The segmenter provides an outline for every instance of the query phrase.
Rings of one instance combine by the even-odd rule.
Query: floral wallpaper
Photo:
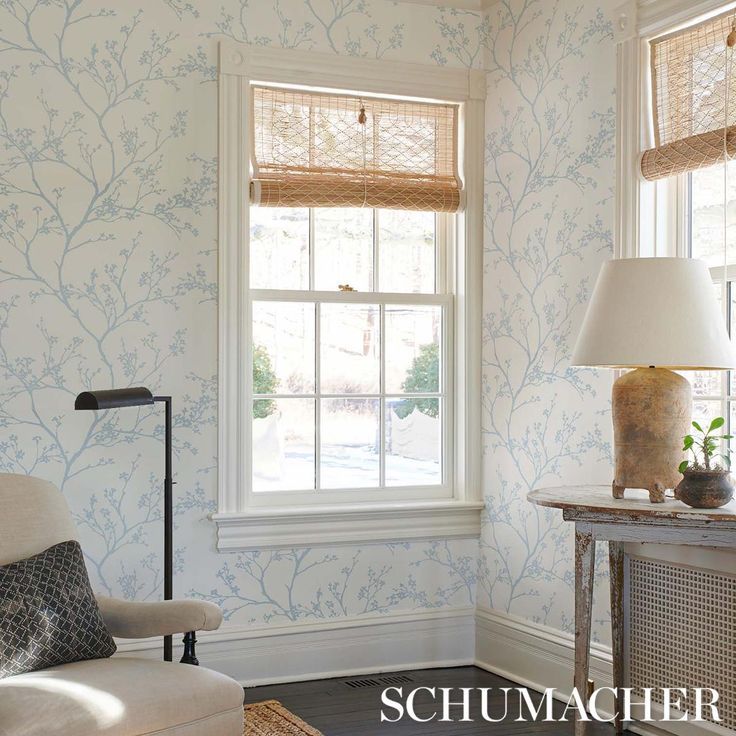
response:
[[[537,508],[526,502],[526,494],[535,488],[570,483],[611,483],[611,458],[609,402],[610,377],[570,368],[569,359],[588,297],[602,261],[611,257],[614,176],[615,48],[605,3],[505,1],[490,9],[486,68],[489,86],[486,125],[485,209],[486,219],[483,338],[483,410],[485,519],[482,536],[478,603],[568,631],[573,631],[573,596],[572,531],[557,512]],[[596,636],[607,636],[604,625],[608,615],[601,606],[594,629]],[[599,578],[605,574],[605,565],[598,565]]]
[[[530,508],[523,496],[536,485],[609,477],[608,379],[568,368],[567,361],[591,282],[611,247],[614,50],[604,4],[564,0],[500,0],[486,14],[379,0],[149,0],[143,4],[96,0],[0,0],[0,420],[0,470],[48,477],[62,488],[75,517],[95,588],[131,599],[156,599],[161,593],[160,449],[163,427],[159,407],[98,413],[73,412],[74,396],[84,388],[142,385],[175,398],[176,594],[206,597],[222,604],[229,621],[256,625],[470,605],[477,602],[569,630],[571,623],[570,535],[556,516]],[[485,481],[486,509],[480,559],[476,539],[218,554],[208,514],[215,510],[217,349],[216,50],[221,39],[432,64],[487,68],[489,89],[486,153],[485,298],[483,340]]]
[[[74,396],[84,388],[142,385],[175,398],[176,594],[202,596],[222,603],[229,621],[260,624],[473,605],[477,572],[477,540],[467,540],[218,554],[209,513],[216,509],[217,125],[216,55],[218,38],[363,56],[452,64],[481,63],[480,15],[361,0],[226,0],[217,3],[153,0],[141,4],[91,0],[3,0],[0,4],[0,308],[0,470],[45,476],[61,487],[76,518],[94,586],[105,593],[143,600],[161,596],[161,535],[162,415],[160,407],[94,413],[73,411]]]

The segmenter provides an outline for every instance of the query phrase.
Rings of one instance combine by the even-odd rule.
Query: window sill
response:
[[[256,509],[246,512],[217,513],[212,515],[217,527],[217,550],[225,552],[312,546],[420,540],[443,538],[477,538],[480,533],[482,502],[439,501],[433,502],[367,504]]]

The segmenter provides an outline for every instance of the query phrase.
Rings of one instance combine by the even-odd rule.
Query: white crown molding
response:
[[[483,503],[475,502],[441,501],[442,502],[387,503],[379,505],[344,505],[332,507],[319,506],[254,509],[244,512],[215,513],[211,517],[217,525],[217,549],[222,552],[264,549],[276,549],[294,546],[311,546],[416,540],[460,538],[479,538]]]
[[[471,606],[429,611],[400,612],[377,617],[358,617],[257,628],[225,625],[217,632],[198,632],[197,654],[203,666],[227,674],[245,686],[349,676],[401,670],[467,665],[474,662],[474,610]],[[118,641],[118,656],[131,656],[155,659],[161,655],[161,638]],[[183,647],[178,644],[174,647],[174,660],[180,657]]]

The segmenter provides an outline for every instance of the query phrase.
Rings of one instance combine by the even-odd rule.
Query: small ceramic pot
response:
[[[675,498],[694,508],[717,508],[726,504],[732,499],[734,490],[729,471],[723,470],[684,470],[683,478],[674,489]]]

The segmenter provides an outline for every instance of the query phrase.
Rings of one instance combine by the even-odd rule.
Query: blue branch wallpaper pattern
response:
[[[481,541],[479,604],[523,616],[568,632],[573,630],[571,606],[573,587],[571,531],[558,513],[533,507],[524,498],[534,488],[565,483],[611,483],[609,378],[569,367],[570,355],[590,290],[602,261],[611,256],[615,114],[615,55],[611,27],[605,9],[592,3],[503,1],[490,10],[487,62],[489,89],[486,123],[485,215],[486,219],[483,338],[483,409],[485,520]],[[596,614],[595,634],[603,637],[606,614]],[[605,574],[605,565],[598,565],[599,578]]]
[[[72,412],[74,396],[83,388],[142,384],[175,397],[176,539],[177,594],[206,597],[222,604],[229,621],[259,625],[473,605],[475,601],[562,628],[570,628],[570,536],[556,517],[529,509],[523,496],[534,485],[609,476],[608,404],[605,380],[566,366],[591,280],[611,247],[614,46],[603,5],[565,0],[501,0],[485,14],[378,0],[151,0],[138,4],[99,0],[0,0],[0,470],[45,476],[62,487],[74,514],[95,588],[131,599],[155,599],[161,595],[160,446],[163,426],[157,410],[133,409],[97,414]],[[206,515],[215,510],[217,353],[216,50],[220,40],[488,69],[489,93],[486,145],[486,205],[484,355],[485,520],[479,553],[477,540],[298,549],[222,555],[214,550],[214,530]]]

